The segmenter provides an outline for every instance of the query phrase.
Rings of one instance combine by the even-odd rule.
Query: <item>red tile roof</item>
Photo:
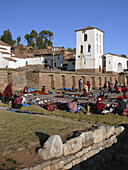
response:
[[[7,60],[16,62],[18,60],[15,60],[11,58],[7,57],[2,57]]]
[[[104,33],[105,32],[95,27],[89,26],[84,28],[76,30],[75,31],[75,32],[80,31],[93,29],[96,29]]]

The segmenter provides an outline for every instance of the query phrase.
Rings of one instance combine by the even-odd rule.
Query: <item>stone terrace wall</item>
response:
[[[32,167],[29,169],[34,170],[54,170],[61,169],[65,170],[66,169],[70,169],[78,164],[83,163],[85,162],[84,168],[82,169],[88,169],[91,165],[93,169],[97,169],[98,165],[100,165],[103,163],[99,160],[107,159],[99,154],[107,148],[111,148],[111,146],[115,143],[117,143],[117,139],[120,134],[124,131],[124,127],[120,126],[116,127],[112,126],[99,126],[85,132],[78,133],[75,137],[68,140],[64,143],[62,143],[61,137],[57,135],[53,135],[50,137],[48,139],[44,144],[43,148],[39,149],[38,152],[42,159],[42,164],[32,168]],[[88,160],[92,157],[94,156],[95,154],[97,157],[97,161],[92,160],[89,162]],[[106,154],[108,158],[110,156],[108,152]],[[30,168],[24,168],[27,170]],[[88,163],[87,163],[84,161],[88,161]]]
[[[69,88],[73,88],[72,87],[74,84],[75,88],[78,88],[78,82],[81,77],[83,84],[83,85],[88,81],[90,81],[92,85],[92,87],[98,87],[96,88],[103,87],[105,80],[109,81],[113,83],[115,83],[115,79],[119,79],[117,77],[117,75],[105,74],[89,74],[73,72],[61,71],[62,72],[58,71],[40,71],[39,74],[39,85],[41,86],[45,85],[47,89],[53,89],[51,88],[60,89],[63,87]],[[36,71],[32,73],[35,74],[36,74]],[[34,74],[33,77],[35,77]]]
[[[26,73],[25,75],[26,71],[25,70],[9,69],[0,69],[0,90],[1,90],[3,91],[7,85],[8,84],[11,82],[13,82],[13,90],[23,90],[23,89],[27,84]]]
[[[0,69],[0,90],[4,90],[4,89],[9,82],[12,81],[14,85],[13,88],[13,90],[22,90],[26,85],[27,87],[29,83],[32,86],[31,82],[34,83],[35,87],[37,85],[41,87],[44,85],[46,86],[47,90],[50,90],[54,88],[56,89],[60,89],[63,87],[72,88],[73,84],[75,87],[76,88],[78,88],[78,82],[81,77],[83,84],[83,85],[88,81],[90,81],[92,85],[92,87],[97,87],[95,88],[103,87],[105,80],[108,81],[115,83],[115,79],[119,79],[117,77],[117,75],[109,74],[95,74],[78,72],[60,71],[43,70],[39,70],[15,69]]]

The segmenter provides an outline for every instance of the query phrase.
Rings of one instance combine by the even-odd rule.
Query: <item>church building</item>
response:
[[[76,56],[75,71],[83,71],[87,73],[118,73],[123,72],[124,69],[127,69],[127,65],[128,59],[127,57],[118,55],[111,53],[103,54],[103,37],[104,31],[101,30],[95,27],[89,26],[88,27],[81,29],[75,30],[76,34]]]

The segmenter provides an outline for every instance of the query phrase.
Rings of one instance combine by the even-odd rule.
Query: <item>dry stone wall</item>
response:
[[[29,168],[25,168],[26,170],[30,169],[31,170],[51,170],[64,169],[62,170],[71,169],[76,169],[74,168],[81,169],[100,169],[100,165],[105,162],[105,158],[108,161],[112,156],[108,151],[103,157],[103,153],[105,153],[106,149],[113,147],[111,146],[115,144],[116,144],[121,133],[123,134],[124,128],[123,126],[116,126],[118,127],[110,126],[98,126],[89,130],[89,131],[77,133],[74,137],[68,140],[64,143],[62,143],[61,137],[57,135],[53,135],[50,137],[48,139],[44,144],[43,148],[39,149],[38,152],[42,159],[42,164]],[[94,157],[95,155],[95,159],[90,159]]]

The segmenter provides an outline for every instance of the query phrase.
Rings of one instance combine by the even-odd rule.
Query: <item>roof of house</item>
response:
[[[6,48],[0,47],[0,50],[8,50]]]
[[[108,52],[110,53],[108,53],[104,55],[109,55],[107,54],[120,57],[127,58],[128,60],[128,57],[127,57],[120,55],[115,54]]]
[[[96,29],[104,33],[105,32],[95,27],[89,26],[84,28],[76,30],[75,31],[75,32],[80,31],[93,29]]]
[[[5,43],[4,42],[0,40],[0,45],[7,46],[11,46],[9,44]]]
[[[9,52],[5,52],[1,51],[2,54],[11,54]]]
[[[7,57],[2,57],[7,60],[16,62],[18,60],[15,60],[11,58]]]

